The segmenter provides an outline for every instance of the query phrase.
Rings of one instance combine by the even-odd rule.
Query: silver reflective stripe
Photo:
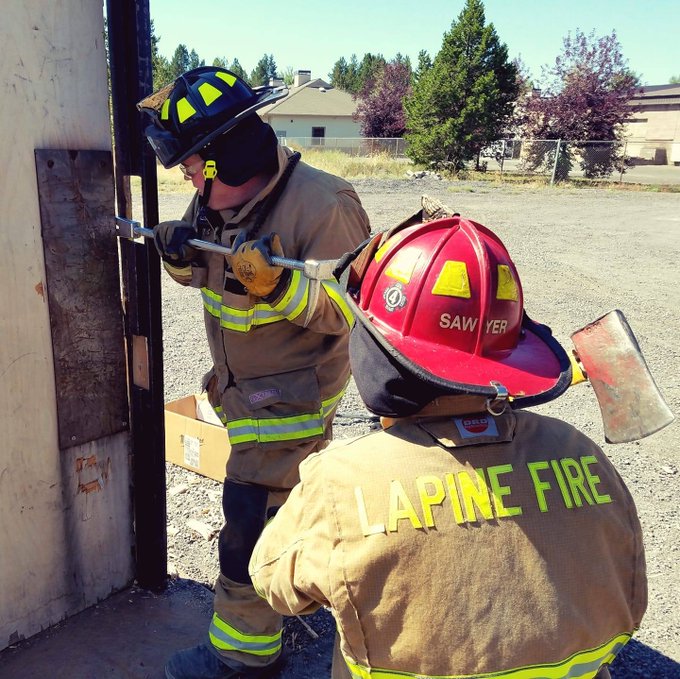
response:
[[[227,422],[229,438],[232,445],[248,442],[257,441],[263,443],[284,440],[293,440],[322,435],[324,430],[323,418],[319,413],[298,415],[284,418],[275,418],[257,419],[247,418]]]
[[[617,636],[598,647],[578,652],[563,661],[555,663],[529,666],[473,675],[464,675],[460,674],[452,675],[427,675],[402,671],[371,668],[360,665],[345,657],[348,668],[353,679],[479,679],[592,679],[603,664],[609,664],[623,647],[631,638],[630,634],[625,633]]]
[[[209,636],[212,644],[219,650],[234,650],[258,656],[276,655],[281,648],[281,631],[273,635],[249,635],[238,630],[214,614],[209,629]]]
[[[243,418],[227,422],[228,433],[231,445],[236,445],[241,443],[254,442],[264,443],[285,440],[293,440],[323,435],[325,426],[325,419],[329,416],[344,394],[347,387],[347,383],[337,394],[322,401],[320,412],[301,414],[278,418]]]
[[[309,280],[300,271],[294,270],[292,273],[290,283],[288,289],[281,299],[272,307],[291,321],[298,317],[306,307],[308,303],[309,285]]]
[[[221,296],[205,287],[201,289],[204,307],[208,313],[219,319],[221,327],[238,332],[248,332],[253,326],[264,325],[282,320],[286,317],[266,303],[257,304],[247,309],[239,309],[222,305]]]

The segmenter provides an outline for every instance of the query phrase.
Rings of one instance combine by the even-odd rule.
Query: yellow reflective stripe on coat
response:
[[[419,673],[411,673],[402,671],[367,668],[356,663],[344,657],[353,679],[402,679],[410,677],[416,679],[593,679],[602,665],[610,663],[621,649],[630,639],[632,635],[624,633],[617,636],[596,648],[578,652],[561,662],[542,665],[535,665],[514,669],[470,675],[426,675]]]
[[[275,655],[281,650],[282,644],[281,640],[282,636],[281,631],[273,635],[249,635],[238,630],[220,618],[214,612],[209,631],[210,640],[214,647],[220,650],[233,650],[259,656]]]
[[[287,290],[280,300],[271,307],[275,309],[289,320],[293,320],[298,317],[307,306],[309,297],[309,280],[298,270],[293,270],[291,276],[290,282]]]
[[[345,392],[347,384],[335,395],[324,400],[319,411],[315,413],[308,413],[276,418],[243,418],[226,422],[230,443],[234,445],[251,442],[268,443],[279,441],[295,440],[323,435],[325,427],[325,420],[335,408]]]
[[[239,309],[223,305],[220,295],[207,288],[201,288],[204,308],[213,316],[219,319],[221,327],[238,332],[247,332],[254,326],[258,326],[284,320],[284,316],[266,303],[256,304],[248,309]]]
[[[331,281],[321,281],[322,286],[332,301],[337,305],[344,317],[349,327],[351,328],[354,322],[354,316],[341,291],[340,285],[338,283]]]
[[[227,418],[222,407],[221,406],[217,406],[213,408],[216,414],[222,423],[222,424],[226,426],[227,422]]]

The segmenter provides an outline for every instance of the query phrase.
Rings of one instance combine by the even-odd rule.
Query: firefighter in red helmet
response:
[[[203,67],[191,70],[137,105],[152,117],[146,135],[160,162],[167,168],[179,165],[186,178],[197,190],[182,220],[163,222],[154,228],[154,239],[168,274],[180,284],[200,288],[213,367],[204,380],[210,402],[227,428],[231,447],[223,490],[224,525],[219,537],[220,574],[216,583],[214,613],[205,644],[175,653],[164,668],[168,679],[229,679],[271,676],[282,649],[282,617],[254,592],[247,569],[250,552],[269,515],[283,502],[298,478],[298,464],[308,455],[325,447],[331,437],[333,416],[349,380],[348,341],[352,315],[336,280],[311,281],[300,274],[271,264],[272,253],[298,259],[331,259],[357,247],[369,234],[368,218],[351,184],[300,162],[300,155],[280,145],[272,128],[260,118],[256,111],[283,98],[288,90],[274,87],[253,88],[227,69]],[[232,256],[194,250],[186,242],[195,237],[232,248]]]
[[[646,607],[646,576],[641,531],[633,501],[617,472],[595,443],[567,423],[522,409],[559,397],[571,382],[570,360],[547,327],[531,321],[524,311],[522,286],[515,266],[499,238],[478,223],[457,216],[401,229],[371,241],[353,263],[349,294],[357,320],[350,339],[350,358],[357,387],[368,408],[382,417],[383,431],[336,444],[301,464],[301,482],[258,540],[249,566],[254,585],[275,609],[285,614],[311,613],[321,605],[331,608],[338,627],[332,677],[396,679],[499,677],[504,679],[609,677],[608,666],[639,625]]]

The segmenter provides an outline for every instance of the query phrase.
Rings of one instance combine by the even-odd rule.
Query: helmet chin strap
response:
[[[204,187],[203,192],[199,197],[199,207],[202,208],[207,207],[210,197],[213,181],[217,177],[216,161],[211,159],[212,160],[206,160],[203,170],[204,181]]]

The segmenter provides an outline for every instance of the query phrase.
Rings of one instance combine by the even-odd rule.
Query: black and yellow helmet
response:
[[[252,88],[242,79],[230,71],[217,67],[200,67],[186,72],[173,82],[139,102],[136,107],[152,117],[154,123],[146,128],[145,133],[158,158],[165,168],[173,167],[210,144],[217,137],[228,131],[260,108],[276,101],[288,93],[287,87],[265,86]]]

